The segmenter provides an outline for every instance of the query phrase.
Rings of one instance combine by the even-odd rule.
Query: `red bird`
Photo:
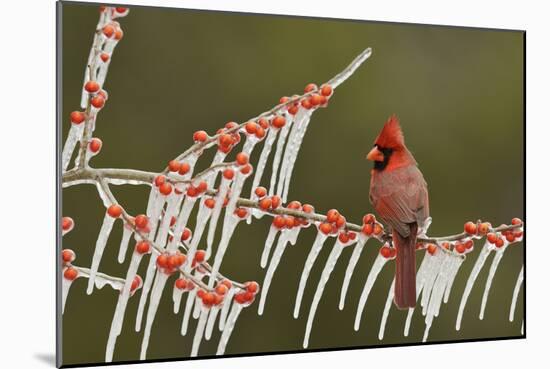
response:
[[[374,167],[371,172],[370,195],[370,200],[380,218],[391,228],[393,244],[396,250],[395,290],[394,303],[400,310],[416,306],[416,240],[419,229],[425,231],[429,222],[429,201],[426,181],[421,173],[413,156],[405,145],[403,135],[398,118],[394,115],[389,118],[375,141],[374,147],[367,155],[368,160],[374,161]]]

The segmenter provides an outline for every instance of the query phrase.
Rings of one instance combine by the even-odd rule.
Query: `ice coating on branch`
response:
[[[357,69],[360,65],[370,57],[372,53],[372,49],[369,47],[363,51],[350,63],[348,67],[334,77],[326,83],[329,85],[334,89],[335,89],[342,83],[350,77]]]
[[[227,291],[227,296],[223,305],[220,312],[219,323],[219,331],[223,331],[225,326],[227,315],[229,311],[231,304],[231,303],[236,292],[236,288],[230,288],[228,292]]]
[[[317,235],[311,248],[305,263],[301,276],[298,289],[293,316],[296,320],[299,315],[300,307],[304,292],[310,272],[315,262],[317,257],[321,250],[328,236],[318,230]],[[265,284],[264,289],[265,291]]]
[[[93,291],[96,276],[99,266],[106,244],[114,223],[115,219],[106,213],[97,239],[93,256],[90,274],[88,282],[87,293],[89,296]]]
[[[280,133],[276,148],[272,169],[272,174],[270,182],[269,194],[270,196],[274,194],[276,189],[277,177],[278,173],[284,146],[289,132],[293,122],[293,116],[287,113],[285,113],[286,124],[280,129]]]
[[[364,246],[368,239],[364,235],[360,234],[357,243],[354,248],[354,250],[350,258],[345,274],[340,296],[339,307],[340,310],[343,310],[345,304],[345,300],[351,279],[355,268],[362,252]]]
[[[105,360],[107,362],[111,362],[112,360],[117,338],[121,332],[126,309],[128,300],[130,296],[131,286],[140,264],[143,255],[135,251],[132,256],[125,280],[125,284],[119,296],[112,321],[106,349]]]
[[[269,129],[260,157],[257,164],[252,185],[250,198],[253,198],[255,189],[260,185],[261,179],[268,159],[272,149],[272,147],[277,137],[279,130],[277,129]],[[253,209],[251,214],[257,217],[263,213],[257,210],[258,209]],[[247,223],[250,224],[251,223],[251,219],[250,215],[247,219]]]
[[[131,236],[133,233],[133,229],[125,225],[123,228],[123,233],[121,241],[119,248],[118,261],[119,263],[123,263],[124,261],[127,249]]]
[[[337,262],[339,258],[344,247],[338,239],[337,239],[328,258],[323,270],[315,292],[315,293],[309,312],[303,344],[303,348],[307,348],[309,343],[309,339],[311,331],[317,308],[323,293],[324,289]]]
[[[457,331],[460,330],[462,317],[463,315],[464,309],[474,284],[491,251],[492,245],[486,240],[485,244],[484,244],[472,270],[467,281],[467,283],[462,296],[458,313],[455,327]]]
[[[384,336],[385,328],[390,309],[392,305],[392,301],[394,297],[395,281],[395,277],[391,284],[385,304],[381,320],[378,337],[380,341],[381,340],[382,340]]]
[[[215,198],[215,204],[212,213],[209,226],[209,230],[207,238],[207,250],[212,250],[213,243],[218,220],[219,219],[223,204],[228,193],[231,182],[231,180],[229,180],[224,177],[222,177],[221,183],[218,189],[218,192]]]
[[[216,320],[216,318],[220,309],[219,307],[215,306],[216,307],[212,307],[210,312],[206,326],[205,333],[205,338],[206,340],[210,340]],[[227,300],[225,302],[227,305]]]
[[[490,267],[489,274],[487,278],[482,299],[482,301],[479,315],[479,319],[482,320],[484,316],[485,309],[488,297],[494,277],[504,253],[507,248],[509,243],[505,241],[503,246],[499,248],[496,248],[494,257]]]
[[[294,167],[301,145],[310,121],[313,110],[307,110],[300,108],[300,112],[304,111],[303,115],[298,118],[300,118],[295,125],[299,128],[294,138],[294,141],[289,154],[288,162],[286,170],[284,174],[283,185],[283,190],[281,196],[284,202],[286,202],[290,185],[290,182],[292,175]]]
[[[151,331],[162,293],[167,280],[169,276],[163,272],[159,272],[156,276],[151,292],[150,304],[149,305],[146,317],[146,321],[143,339],[142,342],[140,356],[140,360],[145,360]]]
[[[291,237],[292,237],[291,230],[283,230],[278,238],[278,242],[272,257],[263,282],[261,291],[261,295],[259,303],[258,314],[261,315],[263,314],[265,304],[270,285],[274,274],[276,270],[281,259],[285,249]]]
[[[241,304],[234,302],[232,305],[231,311],[228,316],[226,324],[221,336],[217,350],[216,355],[223,355],[230,337],[233,331],[238,318],[243,308]]]
[[[200,312],[200,316],[198,322],[193,340],[192,346],[191,357],[196,357],[204,334],[205,327],[208,317],[210,311],[211,310],[204,306],[201,306]],[[199,301],[197,304],[201,304]]]
[[[521,287],[523,283],[524,275],[524,267],[523,265],[518,275],[516,283],[514,288],[512,300],[510,308],[509,319],[510,322],[513,322],[514,318],[517,301]],[[523,325],[522,327],[522,334],[523,332]]]
[[[67,279],[63,277],[62,278],[62,315],[64,312],[65,306],[68,294],[73,281]]]
[[[379,252],[370,270],[363,288],[358,305],[354,326],[355,331],[359,330],[362,314],[369,295],[372,288],[379,274],[386,263],[389,259],[383,257]]]
[[[65,172],[68,166],[71,157],[73,153],[77,142],[81,139],[85,123],[83,123],[76,125],[72,123],[67,138],[63,147],[62,156],[62,171]]]
[[[276,236],[279,230],[279,229],[272,224],[268,233],[264,247],[261,257],[261,261],[260,264],[262,268],[265,268],[269,259],[269,256],[271,248],[274,242]]]

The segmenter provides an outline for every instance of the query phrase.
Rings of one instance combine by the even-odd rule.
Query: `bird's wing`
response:
[[[408,224],[416,222],[421,226],[429,215],[429,207],[427,185],[420,170],[415,165],[401,168],[391,171],[385,171],[374,174],[371,180],[370,199],[379,216],[403,237],[407,237],[410,233],[410,228]]]

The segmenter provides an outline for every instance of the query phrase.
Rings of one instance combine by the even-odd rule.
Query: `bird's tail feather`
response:
[[[415,223],[410,225],[410,233],[408,237],[403,237],[396,231],[393,232],[393,243],[396,250],[395,292],[394,299],[395,305],[400,309],[407,309],[416,306],[416,250],[417,224]]]

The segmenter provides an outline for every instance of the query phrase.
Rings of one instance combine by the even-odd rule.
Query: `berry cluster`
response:
[[[363,219],[362,233],[369,237],[373,236],[378,237],[382,235],[384,231],[382,224],[378,223],[376,219],[375,215],[369,213],[364,216]]]
[[[170,252],[166,251],[158,255],[156,259],[156,264],[157,268],[166,274],[172,274],[182,266],[186,261],[187,257],[178,250],[174,252]]]
[[[381,247],[379,251],[382,256],[387,259],[394,259],[396,256],[396,249],[393,247],[389,247],[391,246],[387,243]]]
[[[306,218],[296,216],[288,215],[278,215],[273,218],[273,226],[280,230],[285,229],[290,229],[298,227],[308,227],[310,223]],[[308,213],[312,213],[314,210],[313,206],[308,204],[302,204],[298,201],[292,201],[287,204],[286,209],[294,210]],[[271,201],[271,209],[276,209],[280,204],[280,198],[277,196],[272,196],[271,198],[266,198],[262,199],[259,203],[261,210],[268,210],[263,207],[268,204],[265,203]]]
[[[216,287],[213,291],[209,292],[203,289],[199,289],[197,292],[197,296],[201,299],[203,305],[208,308],[221,305],[223,302],[227,293],[232,286],[231,281],[225,279],[217,283]]]
[[[338,234],[340,230],[344,228],[346,224],[346,218],[340,214],[338,210],[334,209],[330,209],[326,214],[326,220],[319,225],[319,230],[326,235],[334,235]]]
[[[195,288],[195,284],[192,280],[180,277],[175,282],[175,288],[176,288],[185,292],[186,291],[190,291],[194,289]]]
[[[300,99],[298,95],[292,96],[292,100],[297,100],[292,103],[287,105],[287,109],[289,114],[293,115],[297,114],[300,106],[305,109],[313,109],[319,107],[327,107],[329,98],[332,96],[333,90],[331,86],[327,84],[322,85],[320,90],[317,85],[313,83],[310,83],[305,87],[304,91],[307,95]],[[278,101],[282,104],[288,103],[290,101],[290,97],[284,96]]]
[[[76,255],[74,251],[70,249],[63,249],[61,255],[62,262],[65,269],[63,273],[64,278],[70,281],[75,280],[79,275],[78,270],[72,266],[72,262],[76,259]]]
[[[258,283],[254,281],[246,282],[244,284],[245,289],[234,296],[234,301],[244,306],[248,306],[253,303],[257,293],[259,292],[260,288]]]

